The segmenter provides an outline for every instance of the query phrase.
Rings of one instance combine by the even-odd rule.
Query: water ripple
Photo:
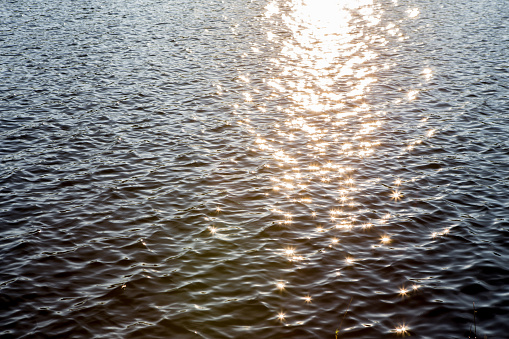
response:
[[[81,337],[156,338],[235,338],[246,336],[265,338],[390,338],[408,334],[419,338],[468,337],[474,324],[478,337],[501,338],[507,334],[507,246],[506,193],[509,187],[507,121],[507,29],[504,1],[453,4],[418,1],[318,1],[296,0],[163,2],[156,0],[99,2],[91,0],[76,6],[68,2],[4,2],[2,9],[0,83],[0,254],[3,266],[0,272],[0,337],[11,338]]]

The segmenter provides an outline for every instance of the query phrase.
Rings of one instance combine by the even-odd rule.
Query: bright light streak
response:
[[[389,236],[385,235],[381,237],[381,241],[383,244],[387,244],[390,243],[391,239]]]
[[[410,333],[408,333],[409,329],[408,326],[404,325],[406,324],[402,324],[398,326],[397,326],[394,331],[399,335],[405,336],[406,335]]]
[[[392,190],[391,196],[391,200],[394,199],[396,201],[400,201],[403,196],[403,195],[400,191],[396,190],[394,190],[393,192]]]
[[[288,256],[292,256],[296,253],[295,252],[294,248],[286,248],[285,250],[285,254]]]

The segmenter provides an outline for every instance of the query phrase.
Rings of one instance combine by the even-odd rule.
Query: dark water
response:
[[[509,338],[509,11],[506,0],[481,1],[201,0],[194,1],[154,0],[100,1],[1,1],[0,12],[0,205],[0,338],[335,338],[390,338],[407,335],[419,338],[463,338],[472,337]]]

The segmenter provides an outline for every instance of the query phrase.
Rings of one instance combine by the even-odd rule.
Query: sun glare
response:
[[[398,325],[394,330],[396,333],[396,334],[404,336],[409,334],[409,327],[404,324],[400,324],[402,325]]]
[[[400,191],[396,190],[395,190],[393,191],[392,191],[391,195],[391,199],[395,200],[396,201],[400,201],[403,196],[403,195]]]

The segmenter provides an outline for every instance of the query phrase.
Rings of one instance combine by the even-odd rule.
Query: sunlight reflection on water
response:
[[[381,144],[376,138],[386,112],[380,111],[370,105],[368,97],[372,84],[377,82],[377,72],[392,67],[377,60],[376,46],[387,46],[386,34],[404,39],[395,23],[380,27],[382,8],[371,1],[313,1],[295,0],[286,2],[271,1],[265,8],[265,17],[269,27],[284,24],[286,34],[267,30],[267,40],[279,48],[279,55],[271,59],[274,69],[272,76],[263,80],[271,89],[271,95],[263,101],[253,101],[253,92],[244,92],[245,101],[258,106],[263,113],[272,110],[285,115],[284,123],[274,124],[274,129],[267,131],[257,130],[256,126],[250,126],[256,136],[255,143],[260,151],[271,153],[281,171],[278,177],[269,178],[275,184],[268,193],[271,197],[274,205],[284,205],[298,215],[310,215],[316,219],[316,229],[300,236],[323,240],[312,233],[333,233],[327,239],[331,246],[336,246],[340,241],[342,232],[358,231],[373,232],[373,219],[363,220],[362,209],[356,201],[358,186],[367,186],[372,178],[356,179],[356,161],[373,155]],[[381,198],[387,204],[403,199],[402,179],[396,179],[394,188]],[[317,199],[314,190],[322,186],[329,196],[336,197],[334,201],[329,199],[330,218],[317,214],[316,210],[327,209],[322,199]],[[292,227],[292,215],[274,207],[273,211],[284,216],[278,223],[283,227]],[[296,247],[285,247],[283,254],[295,262]],[[304,260],[313,255],[312,251],[301,246],[298,250]],[[387,234],[381,234],[379,244],[388,245],[394,240]],[[380,210],[382,215],[376,224],[383,226],[391,216]],[[410,90],[407,95],[408,100],[416,100],[418,90]],[[239,74],[239,79],[249,84],[250,74]],[[346,265],[352,265],[357,261],[348,255],[345,259]],[[409,13],[409,17],[415,18],[419,12],[415,7]],[[286,105],[272,105],[285,100],[290,100]],[[286,319],[290,314],[288,310],[285,316],[279,315],[280,320]],[[427,68],[423,73],[429,78],[431,71]],[[342,248],[347,249],[349,244],[342,242]],[[407,332],[402,326],[396,332]],[[280,282],[278,286],[281,291],[285,286]],[[314,204],[314,200],[320,200],[319,205]],[[260,90],[252,88],[255,94]]]

